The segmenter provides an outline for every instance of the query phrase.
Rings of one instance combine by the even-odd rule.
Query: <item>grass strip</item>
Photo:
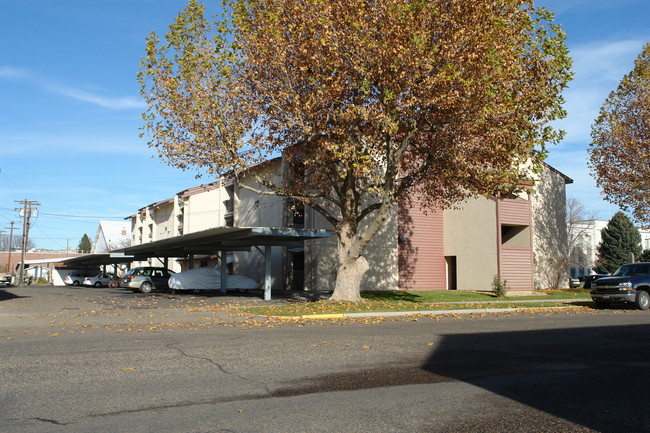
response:
[[[589,293],[585,291],[559,290],[552,293],[543,292],[535,296],[497,298],[493,295],[479,292],[443,292],[439,291],[417,292],[398,291],[384,292],[363,292],[364,302],[357,303],[347,302],[321,301],[269,306],[248,307],[243,311],[258,315],[295,317],[317,315],[339,315],[349,313],[405,311],[448,310],[507,308],[539,308],[565,306],[574,306],[578,307],[590,305]],[[579,299],[580,301],[565,302],[558,299]],[[529,300],[538,302],[521,302]]]

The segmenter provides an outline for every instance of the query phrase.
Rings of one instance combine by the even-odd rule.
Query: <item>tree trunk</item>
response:
[[[356,226],[347,225],[340,230],[338,234],[339,239],[338,248],[338,269],[334,291],[329,300],[357,302],[362,300],[360,295],[361,281],[363,277],[369,268],[368,262],[360,253],[356,239]]]
[[[349,260],[339,264],[335,288],[330,300],[357,302],[361,301],[360,290],[361,281],[366,272],[369,268],[367,261],[363,256]]]

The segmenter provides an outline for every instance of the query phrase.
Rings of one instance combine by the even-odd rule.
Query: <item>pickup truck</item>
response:
[[[650,263],[632,263],[623,265],[610,277],[604,277],[596,280],[591,283],[591,297],[595,304],[596,308],[605,308],[612,304],[634,304],[638,308],[642,310],[647,310],[650,306]]]

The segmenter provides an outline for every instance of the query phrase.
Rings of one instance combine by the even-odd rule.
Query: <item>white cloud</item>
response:
[[[23,68],[14,67],[6,65],[0,67],[0,77],[13,78],[25,78],[31,75],[29,71]]]
[[[0,131],[0,147],[3,151],[5,157],[17,156],[33,154],[55,154],[59,155],[67,153],[72,155],[87,154],[120,155],[152,155],[153,151],[146,145],[145,141],[138,138],[135,131],[133,136],[96,136],[41,134],[20,134],[4,135]]]
[[[65,96],[69,98],[91,103],[105,108],[116,109],[140,109],[146,106],[142,99],[133,97],[107,97],[92,93],[83,90],[60,86],[45,86],[46,89]]]
[[[580,142],[585,144],[590,142],[590,127],[597,116],[600,108],[611,91],[615,89],[623,76],[632,70],[634,61],[640,52],[644,42],[636,39],[594,43],[570,48],[570,53],[573,59],[575,75],[564,95],[566,100],[565,107],[568,113],[567,118],[557,123],[559,127],[567,131],[566,142]]]
[[[98,87],[89,85],[83,89],[60,83],[53,79],[33,73],[27,69],[8,65],[0,66],[0,77],[14,79],[19,79],[27,81],[37,86],[46,91],[53,92],[71,99],[87,102],[101,107],[118,110],[129,109],[141,109],[145,107],[145,102],[138,97],[114,97],[102,95],[96,91]],[[91,88],[95,91],[84,90]]]

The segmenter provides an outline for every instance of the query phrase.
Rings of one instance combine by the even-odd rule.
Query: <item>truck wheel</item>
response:
[[[143,282],[140,287],[140,291],[143,293],[149,293],[153,290],[153,286],[152,283],[148,282]]]
[[[636,297],[636,301],[635,303],[638,309],[643,310],[648,310],[650,306],[650,295],[645,291],[638,291]]]

